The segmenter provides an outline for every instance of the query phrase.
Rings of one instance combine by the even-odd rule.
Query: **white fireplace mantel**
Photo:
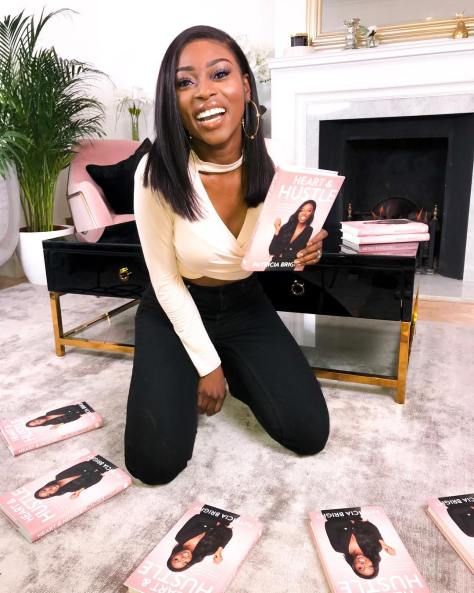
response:
[[[382,45],[375,48],[320,50],[305,48],[306,54],[288,56],[271,60],[271,95],[272,143],[277,149],[278,161],[318,167],[319,135],[319,121],[324,120],[394,117],[462,113],[474,113],[474,37],[460,40],[446,39]],[[471,195],[464,280],[474,280],[474,182]]]

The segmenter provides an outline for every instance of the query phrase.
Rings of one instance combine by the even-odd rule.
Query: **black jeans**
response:
[[[219,287],[204,287],[188,284],[189,290],[199,310],[207,331],[221,359],[222,366],[231,394],[249,406],[262,426],[271,437],[290,450],[303,455],[315,454],[324,448],[329,432],[329,418],[326,404],[319,385],[301,350],[278,316],[255,276]],[[150,287],[143,296],[136,315],[135,355],[128,403],[125,436],[125,463],[131,474],[148,484],[168,483],[185,468],[192,455],[197,427],[197,388],[199,376],[186,351]]]

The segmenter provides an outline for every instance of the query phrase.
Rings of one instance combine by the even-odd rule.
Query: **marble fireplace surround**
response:
[[[474,38],[439,40],[392,44],[371,49],[345,50],[320,50],[308,49],[306,54],[273,59],[270,63],[272,86],[272,140],[277,161],[318,167],[319,141],[319,124],[321,120],[356,119],[463,113],[474,113]],[[474,281],[474,178],[471,189],[463,281]]]

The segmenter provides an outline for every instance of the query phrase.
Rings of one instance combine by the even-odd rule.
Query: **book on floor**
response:
[[[298,252],[305,248],[309,240],[321,230],[345,178],[334,172],[317,169],[290,167],[277,167],[252,235],[243,258],[242,267],[249,271],[276,270],[302,270],[303,266],[294,263]]]
[[[103,426],[103,418],[87,402],[64,403],[49,410],[45,407],[40,411],[33,412],[20,418],[4,419],[0,421],[0,433],[8,448],[14,456]]]
[[[410,234],[424,234],[429,233],[429,229],[428,224],[407,219],[376,219],[374,220],[352,221],[345,221],[341,222],[341,230],[345,236],[351,236],[360,237],[374,235],[397,235],[401,234],[405,235]]]
[[[428,514],[442,533],[474,574],[474,493],[469,494],[456,495],[438,498],[433,497],[428,500],[426,509]]]
[[[60,467],[11,491],[0,494],[0,509],[19,531],[31,542],[36,540],[67,522],[125,489],[131,484],[131,478],[127,473],[105,458],[92,452],[83,450],[80,456],[63,463]]]
[[[196,500],[179,520],[144,559],[128,578],[125,583],[130,593],[154,593],[158,591],[169,593],[180,591],[192,591],[206,593],[220,593],[225,590],[249,552],[261,535],[262,527],[258,520],[249,516],[242,516],[201,502]]]
[[[310,513],[311,527],[317,551],[332,593],[372,593],[376,591],[429,593],[429,589],[387,515],[380,506],[363,506],[314,511]]]

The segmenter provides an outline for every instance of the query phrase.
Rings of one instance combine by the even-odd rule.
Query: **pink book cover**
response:
[[[426,509],[429,515],[446,538],[466,563],[470,570],[474,573],[474,493],[458,495],[439,498],[429,498]]]
[[[311,527],[317,551],[332,593],[372,593],[376,591],[419,593],[429,593],[429,589],[389,519],[382,508],[378,506],[363,506],[310,512]]]
[[[301,270],[305,267],[293,264],[298,252],[305,247],[310,239],[320,231],[345,179],[333,172],[315,169],[286,167],[277,167],[276,171],[260,213],[252,236],[247,247],[242,263],[243,269],[250,271],[275,270]]]
[[[387,255],[410,256],[416,256],[418,248],[418,243],[415,247],[407,248],[397,248],[382,244],[374,245],[363,245],[358,248],[353,248],[343,243],[341,246],[341,252],[353,254],[372,255]],[[406,244],[401,243],[397,244],[402,246]]]
[[[362,252],[373,252],[390,250],[399,251],[417,251],[419,244],[416,240],[413,242],[391,243],[373,244],[362,244],[357,247],[357,251]],[[345,240],[343,240],[343,244],[347,244]]]
[[[353,246],[357,248],[361,245],[372,244],[410,243],[415,241],[420,242],[429,241],[430,237],[430,233],[424,233],[398,234],[389,236],[385,235],[355,236],[347,236],[343,230],[342,236],[344,243],[350,246]]]
[[[8,448],[14,456],[100,427],[103,425],[103,419],[90,405],[84,402],[64,403],[49,410],[45,409],[37,413],[32,413],[25,417],[10,419],[4,419],[0,421],[0,433]]]
[[[225,590],[249,552],[261,535],[262,527],[260,522],[252,517],[239,515],[201,502],[196,500],[168,533],[146,557],[124,583],[130,593],[198,593],[221,593]]]
[[[0,494],[0,509],[21,533],[32,543],[36,540],[74,518],[125,489],[131,484],[131,478],[127,473],[100,455],[83,450],[81,456],[64,464],[59,468],[12,491]]]
[[[404,219],[377,219],[375,220],[353,221],[345,221],[341,223],[341,229],[344,234],[360,237],[374,235],[384,235],[411,234],[420,233],[424,234],[429,232],[429,228],[427,224],[421,222]]]

